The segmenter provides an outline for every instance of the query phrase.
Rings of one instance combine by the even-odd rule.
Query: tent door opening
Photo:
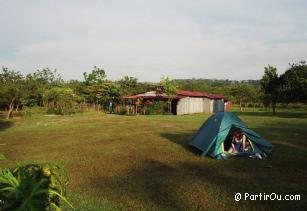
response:
[[[234,132],[239,127],[232,126],[223,144],[222,145],[222,150],[223,154],[225,152],[227,153],[232,146],[232,140]],[[256,147],[244,132],[243,133],[246,138],[245,145],[245,149],[246,150],[242,149],[243,151],[241,152],[249,153],[253,153],[259,150],[256,150]]]

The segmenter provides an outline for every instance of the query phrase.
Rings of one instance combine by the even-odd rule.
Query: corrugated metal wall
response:
[[[212,100],[208,98],[202,98],[204,103],[203,104],[203,112],[206,113],[212,113],[213,111],[213,105],[212,107],[213,103],[213,100]]]
[[[186,97],[179,100],[177,106],[177,115],[187,114],[196,113],[201,113],[202,111],[202,105],[201,98],[196,98]]]
[[[189,114],[198,113],[211,113],[215,112],[224,111],[224,101],[223,99],[219,100],[214,100],[207,98],[187,97],[180,99],[177,104],[177,115]]]
[[[218,99],[220,100],[214,100],[213,106],[213,110],[214,114],[216,112],[223,112],[224,110],[224,100],[222,99]]]

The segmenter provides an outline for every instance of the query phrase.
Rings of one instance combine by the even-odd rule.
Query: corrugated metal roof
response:
[[[196,97],[204,97],[212,99],[225,99],[225,97],[221,95],[214,94],[201,92],[191,91],[180,90],[176,92],[178,96],[179,95],[183,96]]]
[[[170,98],[174,99],[178,99],[186,97],[205,97],[211,99],[226,99],[224,96],[215,94],[200,92],[190,91],[180,90],[176,92],[177,94],[177,95]],[[137,99],[141,98],[146,99],[169,99],[170,97],[165,94],[153,92],[148,92],[130,96],[122,97],[125,99]]]
[[[137,99],[141,98],[146,99],[170,99],[168,98],[176,99],[183,98],[181,97],[176,95],[171,97],[163,93],[157,93],[154,91],[150,91],[152,92],[147,92],[135,95],[123,97],[125,99]]]

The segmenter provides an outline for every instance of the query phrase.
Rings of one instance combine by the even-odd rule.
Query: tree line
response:
[[[275,67],[268,65],[264,70],[264,74],[261,80],[246,80],[242,81],[230,80],[202,79],[176,79],[172,80],[167,77],[163,77],[160,82],[156,83],[150,82],[140,82],[136,77],[126,76],[119,80],[108,80],[105,70],[95,66],[91,71],[83,73],[83,80],[74,80],[64,81],[56,70],[52,70],[48,68],[38,70],[33,73],[25,75],[18,71],[3,67],[0,73],[0,109],[7,111],[6,118],[11,118],[14,113],[25,107],[32,107],[37,106],[46,108],[48,113],[67,114],[78,112],[78,105],[83,104],[89,104],[102,109],[106,109],[110,103],[115,104],[121,104],[123,101],[122,97],[153,90],[173,96],[178,89],[183,90],[200,91],[225,95],[233,103],[239,105],[242,110],[247,105],[256,106],[263,105],[268,107],[271,106],[275,114],[276,104],[281,103],[287,104],[294,102],[307,103],[307,66],[305,62],[300,62],[291,64],[288,70],[279,76]]]
[[[263,94],[263,103],[267,106],[271,106],[273,110],[273,114],[275,114],[276,106],[277,103],[284,103],[286,104],[295,102],[299,102],[307,104],[307,66],[305,61],[302,61],[298,63],[289,63],[290,67],[284,74],[278,75],[276,67],[270,66],[265,67],[264,75],[261,80],[261,86]]]
[[[137,78],[126,76],[119,80],[115,81],[108,80],[104,69],[94,66],[93,70],[89,72],[83,72],[83,81],[75,80],[64,81],[56,70],[52,70],[48,68],[36,71],[30,74],[24,75],[19,71],[13,70],[3,66],[0,75],[0,109],[8,111],[6,117],[10,118],[23,107],[33,107],[37,106],[46,108],[48,113],[63,114],[68,114],[77,112],[78,106],[75,105],[86,104],[93,105],[94,107],[103,109],[108,107],[109,103],[117,104],[122,103],[122,97],[153,90],[164,92],[164,87],[169,86],[167,82],[164,86],[164,81],[171,81],[167,78],[161,80],[161,83],[139,82]]]
[[[260,80],[244,80],[240,81],[234,80],[201,79],[179,79],[173,80],[176,86],[186,90],[199,91],[220,94],[226,96],[232,103],[240,106],[241,111],[243,111],[245,106],[250,106],[254,107],[258,106],[271,107],[275,115],[276,105],[279,104],[287,105],[291,103],[300,103],[307,104],[307,66],[305,60],[297,63],[290,63],[288,68],[282,75],[278,75],[276,67],[269,65],[264,68],[264,74]]]

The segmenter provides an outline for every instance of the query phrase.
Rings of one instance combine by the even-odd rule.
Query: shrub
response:
[[[71,208],[72,206],[65,197],[65,187],[68,181],[66,173],[63,168],[58,165],[46,164],[44,165],[32,164],[19,166],[13,170],[7,169],[0,170],[0,210],[54,210],[60,210],[60,201],[67,203]]]
[[[76,112],[77,102],[76,104],[77,98],[75,94],[74,94],[72,89],[68,88],[54,87],[50,89],[45,91],[44,96],[45,106],[49,107],[48,108],[47,113],[61,114],[64,115],[74,113]]]
[[[21,112],[22,117],[27,118],[29,118],[33,116],[31,115],[40,114],[44,114],[46,112],[46,108],[37,106],[30,107],[28,106],[23,106]]]
[[[48,107],[46,113],[49,114],[58,114],[57,110],[53,107]]]
[[[144,108],[146,112],[146,114],[164,114],[165,112],[165,104],[167,103],[160,101],[156,101],[151,104],[153,105],[146,105]]]
[[[6,158],[1,152],[0,155],[0,160],[5,160]]]
[[[0,160],[5,160],[6,158],[1,152],[0,155]],[[2,144],[0,145],[4,145],[6,144]],[[0,121],[0,123],[1,123],[1,122]],[[1,199],[1,198],[0,197],[0,199]]]
[[[119,105],[120,106],[116,106],[114,110],[114,112],[115,114],[124,115],[127,113],[125,106]]]

